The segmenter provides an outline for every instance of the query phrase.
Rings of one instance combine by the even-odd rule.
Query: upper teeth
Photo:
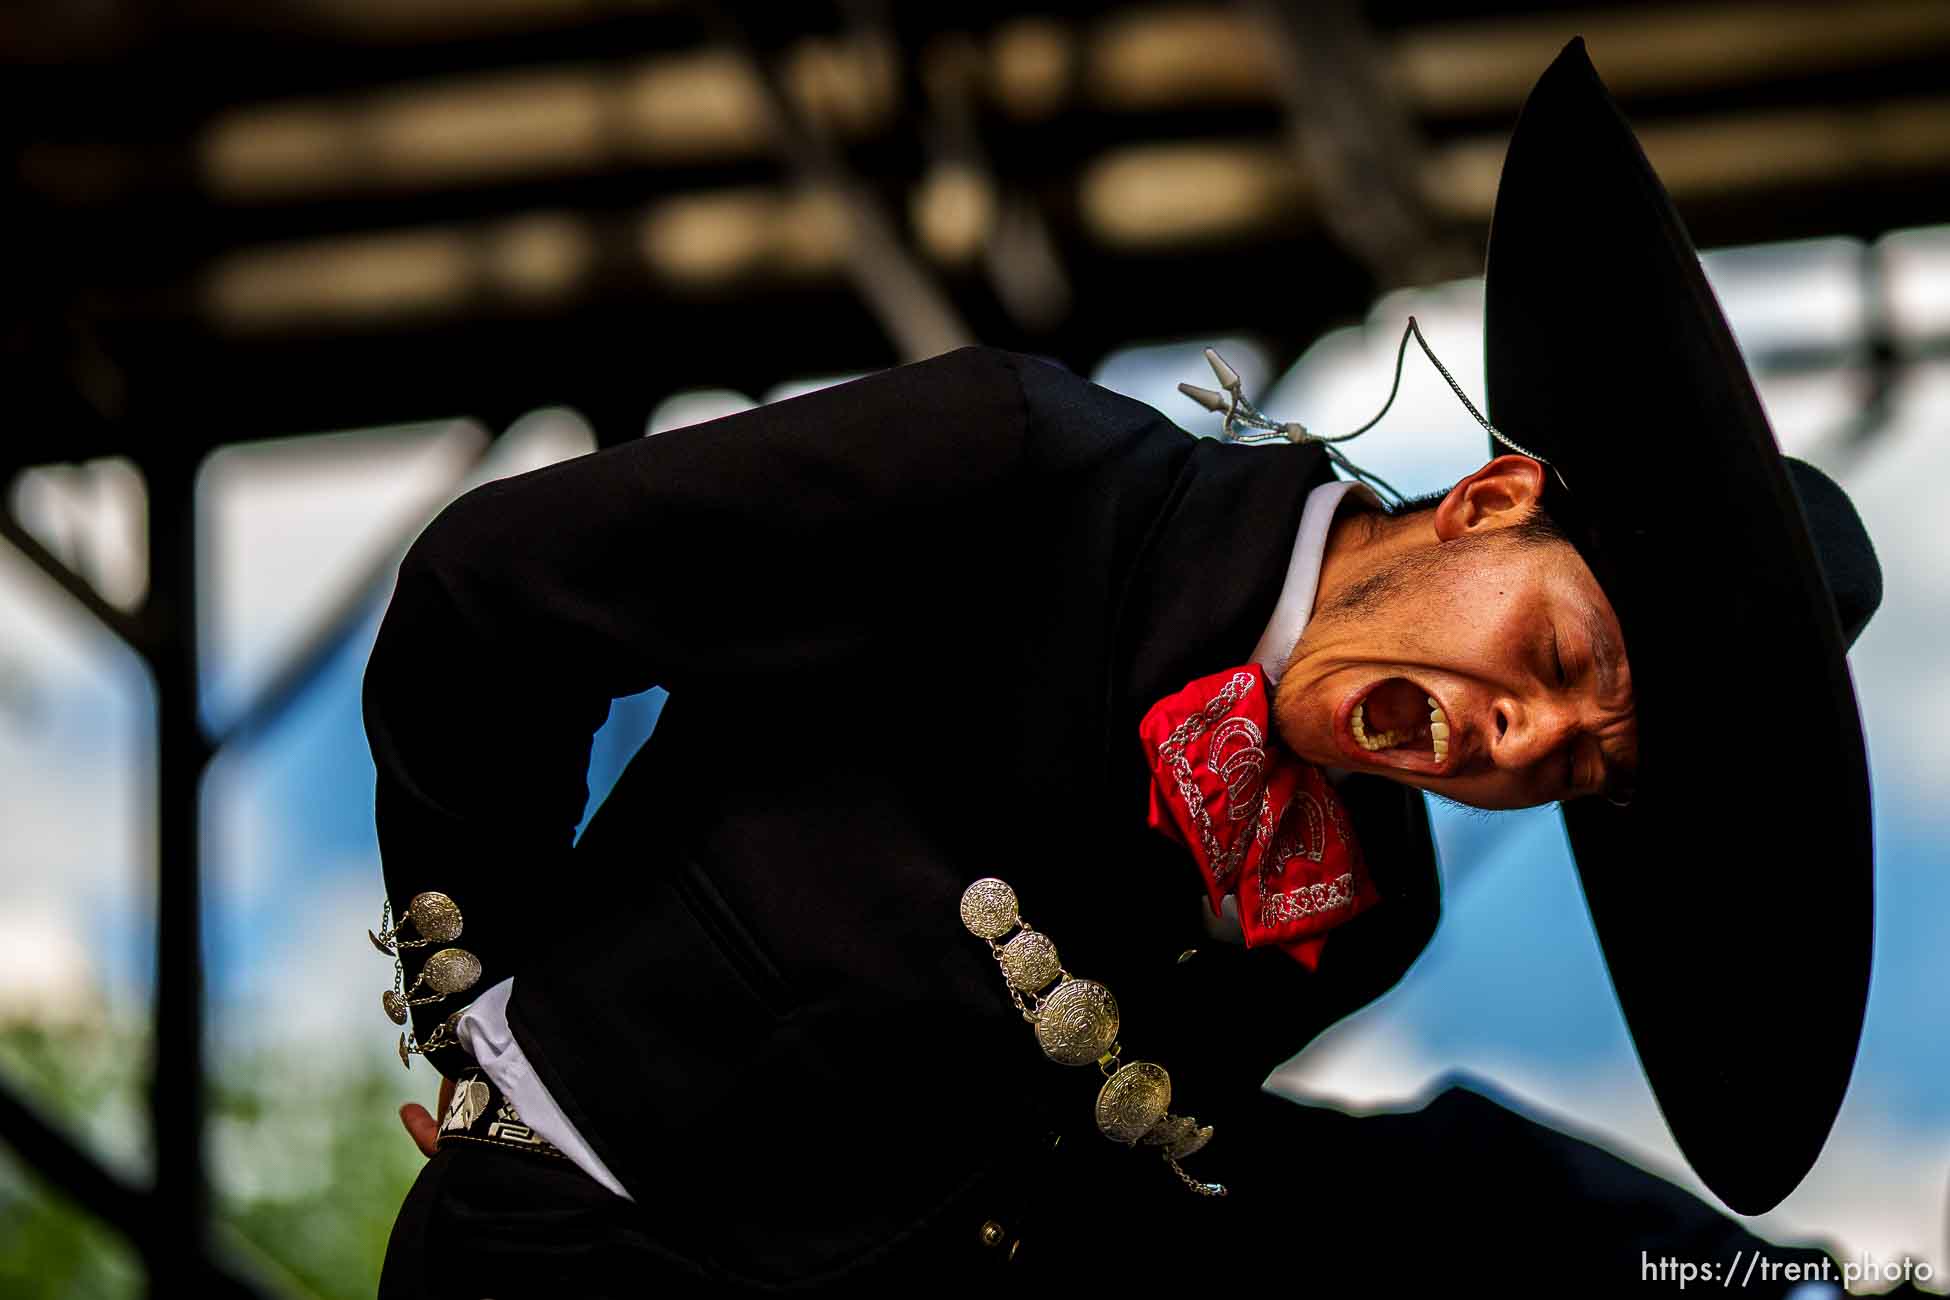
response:
[[[1366,750],[1374,752],[1400,744],[1409,738],[1407,732],[1392,730],[1371,734],[1367,730],[1365,718],[1365,702],[1356,706],[1351,719],[1351,731],[1357,743]],[[1425,697],[1430,708],[1430,732],[1434,759],[1439,765],[1445,761],[1448,753],[1450,729],[1446,715],[1440,705],[1431,697]]]

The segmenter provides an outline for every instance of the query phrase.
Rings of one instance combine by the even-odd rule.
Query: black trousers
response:
[[[788,1294],[859,1294],[888,1287],[923,1296],[983,1293],[999,1286],[1055,1293],[1093,1285],[1271,1287],[1323,1295],[1451,1291],[1462,1285],[1501,1295],[1679,1294],[1682,1266],[1712,1267],[1715,1287],[1732,1267],[1744,1296],[1782,1295],[1822,1265],[1823,1251],[1773,1246],[1684,1190],[1587,1143],[1531,1121],[1469,1087],[1452,1086],[1419,1111],[1359,1118],[1263,1093],[1186,1166],[1196,1176],[1223,1178],[1227,1197],[1194,1197],[1150,1153],[1121,1150],[1101,1140],[1077,1159],[1050,1159],[1040,1211],[993,1220],[988,1189],[977,1185],[950,1211],[856,1271],[789,1289]],[[451,1144],[430,1160],[406,1198],[389,1245],[380,1287],[381,1297],[664,1296],[759,1294],[659,1244],[656,1215],[606,1191],[566,1161],[477,1145]],[[1705,1289],[1696,1271],[1685,1289]]]

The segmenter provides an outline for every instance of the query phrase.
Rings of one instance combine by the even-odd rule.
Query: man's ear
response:
[[[1495,458],[1470,475],[1456,483],[1435,509],[1435,528],[1439,539],[1447,541],[1473,534],[1482,535],[1523,521],[1540,501],[1545,487],[1545,468],[1537,459],[1509,453]]]

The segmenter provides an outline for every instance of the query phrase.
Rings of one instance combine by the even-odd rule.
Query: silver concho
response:
[[[1066,1065],[1087,1065],[1099,1059],[1115,1043],[1120,1025],[1117,1004],[1107,987],[1088,979],[1070,979],[1059,985],[1041,1004],[1035,1024],[1036,1036],[1047,1057]]]
[[[1061,974],[1061,965],[1055,945],[1045,934],[1026,929],[1002,947],[1000,958],[1001,967],[1008,982],[1021,992],[1037,993]]]
[[[389,1019],[397,1025],[405,1026],[408,1016],[408,1005],[404,996],[396,990],[388,989],[382,993],[382,1005]]]
[[[420,936],[433,942],[448,942],[460,936],[463,926],[460,910],[448,896],[438,891],[425,891],[415,896],[409,903],[408,914]]]
[[[1142,1140],[1144,1144],[1165,1147],[1164,1154],[1173,1159],[1182,1159],[1202,1149],[1213,1136],[1213,1126],[1200,1126],[1195,1117],[1169,1115],[1144,1134]]]
[[[1168,1114],[1142,1136],[1143,1144],[1170,1147],[1190,1136],[1197,1127],[1195,1118]]]
[[[997,939],[1014,927],[1018,918],[1018,902],[1013,889],[1004,881],[991,877],[979,879],[968,886],[960,900],[960,916],[967,929],[978,937],[985,939]]]
[[[1111,1075],[1100,1092],[1096,1104],[1096,1120],[1100,1131],[1115,1141],[1134,1144],[1167,1113],[1170,1100],[1170,1081],[1166,1070],[1152,1063],[1139,1061],[1124,1065]]]
[[[429,955],[419,978],[441,995],[448,995],[468,989],[478,981],[482,971],[481,963],[475,955],[463,949],[446,948]]]
[[[966,887],[960,901],[960,916],[968,931],[991,944],[1014,1005],[1033,1026],[1038,1042],[1048,1059],[1071,1067],[1097,1063],[1107,1076],[1094,1104],[1097,1127],[1108,1139],[1132,1147],[1141,1141],[1162,1151],[1175,1176],[1196,1195],[1227,1196],[1225,1185],[1195,1182],[1176,1161],[1202,1149],[1215,1133],[1212,1125],[1200,1126],[1195,1117],[1170,1115],[1171,1085],[1167,1071],[1152,1062],[1121,1063],[1119,1006],[1108,988],[1094,980],[1074,978],[1063,970],[1054,942],[1021,919],[1014,890],[1000,878],[984,877]],[[1259,781],[1264,773],[1249,770],[1257,750],[1241,753],[1237,768],[1223,773],[1230,784],[1237,781],[1242,789]],[[983,1226],[984,1240],[994,1246],[1005,1234],[993,1220]],[[1215,720],[1214,709],[1225,701],[1216,697],[1196,719],[1202,727]],[[1185,767],[1181,749],[1190,721],[1172,735],[1180,768]],[[1240,673],[1228,689],[1252,682],[1249,674]],[[1239,735],[1256,744],[1258,733],[1241,730]],[[1004,944],[997,941],[1019,926],[1021,930]],[[1196,951],[1187,949],[1177,958],[1181,964]],[[1189,797],[1195,812],[1201,811],[1195,796]],[[1188,771],[1180,771],[1181,782],[1189,781]]]
[[[1181,1160],[1201,1150],[1211,1139],[1214,1133],[1213,1125],[1198,1126],[1180,1142],[1167,1149],[1166,1154],[1170,1159]]]

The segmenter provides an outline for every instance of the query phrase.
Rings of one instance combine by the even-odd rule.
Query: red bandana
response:
[[[1248,947],[1274,943],[1310,969],[1316,969],[1328,932],[1379,902],[1341,802],[1319,769],[1293,755],[1269,735],[1269,692],[1263,670],[1255,663],[1197,680],[1152,707],[1140,724],[1140,735],[1153,770],[1148,823],[1192,852],[1204,877],[1215,916],[1226,894],[1233,893]]]

